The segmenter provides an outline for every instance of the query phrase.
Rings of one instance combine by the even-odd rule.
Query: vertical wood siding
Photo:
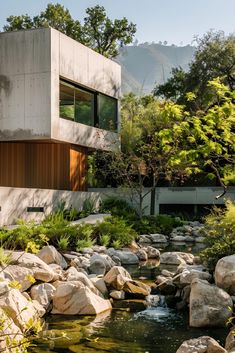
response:
[[[0,145],[0,186],[41,188],[46,189],[66,190],[83,191],[87,190],[86,184],[87,156],[87,149],[60,143],[8,143],[2,142]]]

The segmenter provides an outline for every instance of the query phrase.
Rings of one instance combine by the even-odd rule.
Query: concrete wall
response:
[[[159,206],[162,205],[171,204],[176,205],[180,204],[185,205],[223,205],[225,199],[230,199],[235,202],[235,187],[230,187],[224,198],[216,200],[216,196],[222,193],[222,188],[218,187],[160,187],[156,188],[155,211],[157,213],[159,213]],[[120,197],[132,203],[136,208],[138,204],[138,198],[130,193],[127,189],[117,188],[95,188],[88,190],[94,192],[99,192],[102,199],[109,196],[115,196]],[[143,206],[145,215],[150,213],[150,192],[144,199]],[[145,189],[145,193],[149,190]]]
[[[51,88],[52,104],[52,139],[73,143],[93,148],[97,148],[107,150],[117,148],[119,145],[118,135],[114,133],[59,118],[59,78],[61,77],[88,88],[108,95],[117,99],[120,99],[121,81],[121,69],[119,65],[113,61],[108,59],[83,45],[59,32],[51,28],[51,61],[52,65],[51,72],[51,80],[52,84]]]
[[[116,98],[120,98],[121,76],[121,70],[119,65],[59,32],[50,28],[23,31],[0,33],[0,141],[43,139],[50,139],[77,144],[82,146],[109,150],[119,146],[118,135],[113,133],[59,118],[59,79],[62,77],[80,85]]]
[[[51,66],[50,43],[51,41],[49,29],[42,29],[40,30],[34,30],[4,33],[0,33],[0,141],[50,138],[51,133],[51,89],[50,78]]]
[[[83,204],[86,199],[90,199],[97,208],[99,203],[99,193],[93,192],[77,192],[54,190],[39,189],[19,188],[0,187],[0,226],[15,224],[16,220],[19,219],[40,221],[48,214],[55,210],[64,200],[67,207],[74,207],[79,210],[82,209]],[[27,207],[43,207],[45,212],[27,212]]]

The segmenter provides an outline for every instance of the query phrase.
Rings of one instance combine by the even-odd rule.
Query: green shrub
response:
[[[128,225],[123,219],[116,217],[114,217],[110,216],[112,217],[107,217],[102,223],[98,223],[96,227],[96,230],[99,235],[99,238],[106,236],[106,240],[108,235],[109,239],[110,239],[109,244],[109,245],[113,245],[114,240],[119,242],[119,247],[121,247],[129,245],[137,236],[137,234],[130,225]]]
[[[207,262],[209,268],[213,270],[218,260],[221,258],[235,253],[235,204],[227,200],[225,209],[214,208],[211,214],[205,218],[205,240],[206,248],[200,253],[200,257]]]
[[[20,249],[24,250],[26,249],[31,250],[31,248],[36,252],[43,246],[47,243],[48,239],[43,226],[39,225],[32,221],[26,222],[22,220],[17,220],[17,227],[13,229],[1,229],[0,234],[0,242],[4,248],[9,249]]]
[[[77,228],[76,246],[76,250],[79,251],[87,247],[91,247],[95,243],[94,232],[95,227],[93,225],[89,224],[80,224]]]
[[[130,215],[138,216],[134,208],[130,206],[128,202],[122,199],[115,197],[109,197],[105,199],[104,199],[101,204],[100,211],[103,212],[111,213],[114,216],[124,217],[124,218],[129,216]]]

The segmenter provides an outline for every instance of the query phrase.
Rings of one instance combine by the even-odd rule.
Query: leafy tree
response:
[[[79,21],[73,19],[68,9],[60,4],[48,4],[46,9],[38,15],[31,18],[29,15],[14,16],[10,16],[6,19],[8,24],[2,28],[6,31],[13,31],[33,28],[52,27],[58,30],[76,40],[88,46],[98,52],[107,57],[114,57],[118,55],[120,46],[128,44],[132,42],[136,29],[136,25],[128,21],[125,17],[121,19],[110,20],[107,16],[104,7],[98,5],[94,7],[87,8],[86,12],[87,14],[84,20],[84,24],[83,27]]]
[[[91,47],[101,54],[108,57],[115,57],[119,54],[118,46],[122,46],[131,43],[134,35],[136,31],[136,27],[133,23],[129,23],[126,18],[112,20],[108,18],[104,7],[98,5],[91,8],[86,9],[87,16],[84,20],[84,24],[83,29],[87,43]]]
[[[207,110],[194,113],[189,112],[184,106],[168,101],[164,102],[150,101],[146,103],[145,99],[136,97],[132,94],[125,97],[123,101],[122,112],[122,123],[123,127],[121,132],[122,150],[105,154],[101,163],[105,177],[112,178],[120,185],[128,187],[131,191],[132,199],[137,200],[139,216],[143,216],[143,200],[149,192],[153,192],[159,181],[163,178],[171,183],[177,181],[182,183],[189,177],[202,173],[206,173],[208,177],[216,179],[219,184],[224,187],[224,194],[227,188],[227,183],[231,182],[231,170],[235,175],[235,106],[234,101],[235,93],[217,79],[209,83],[208,87],[213,95],[211,107]],[[191,101],[195,100],[195,95],[191,93],[186,96]],[[145,186],[151,186],[145,194]],[[152,201],[154,201],[154,194],[152,194]],[[151,212],[154,213],[154,207]]]
[[[197,39],[197,46],[193,60],[189,66],[188,72],[186,72],[181,68],[176,68],[172,70],[172,75],[165,84],[156,86],[153,92],[155,96],[161,96],[168,99],[172,99],[180,104],[184,104],[194,111],[200,109],[206,109],[213,93],[210,86],[208,87],[207,83],[215,78],[220,77],[223,83],[228,86],[232,91],[235,87],[235,35],[233,34],[226,37],[223,32],[215,32],[211,31],[204,35],[201,39]],[[194,92],[196,99],[192,101],[187,100],[186,92]]]

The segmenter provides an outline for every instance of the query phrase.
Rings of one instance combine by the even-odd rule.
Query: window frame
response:
[[[74,118],[72,119],[64,117],[58,116],[62,119],[68,120],[73,122],[75,123],[79,123],[84,125],[87,126],[95,127],[101,129],[100,127],[99,106],[99,95],[104,96],[114,100],[116,108],[115,111],[115,129],[113,130],[106,130],[104,131],[109,131],[117,133],[118,131],[118,99],[98,91],[92,90],[88,88],[78,84],[72,82],[60,77],[59,82],[59,108],[60,106],[60,85],[64,85],[69,87],[73,89],[74,103]],[[92,125],[84,124],[79,122],[75,120],[75,90],[77,89],[93,95],[94,101],[94,114],[93,118],[94,124]]]

